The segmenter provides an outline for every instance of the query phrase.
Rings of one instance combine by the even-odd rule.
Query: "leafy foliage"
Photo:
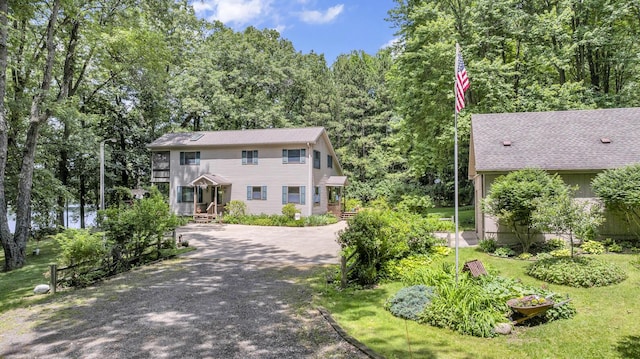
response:
[[[596,241],[590,240],[592,241],[587,241],[582,244],[581,247],[584,252],[591,254],[601,254],[605,252],[605,247],[603,243]]]
[[[594,178],[591,185],[596,195],[602,199],[606,207],[614,211],[622,213],[626,218],[628,222],[636,228],[640,227],[640,164],[635,164],[620,168],[607,170],[600,173]]]
[[[451,329],[460,333],[482,337],[491,337],[495,336],[494,328],[497,323],[506,322],[503,307],[495,305],[494,297],[485,291],[472,280],[466,278],[456,283],[452,281],[442,282],[437,288],[436,295],[420,316],[420,322],[439,327]]]
[[[338,241],[342,248],[345,255],[353,261],[353,271],[349,279],[354,280],[360,284],[371,284],[377,282],[382,274],[381,270],[385,263],[393,259],[401,259],[411,254],[426,254],[437,241],[432,234],[432,229],[427,221],[423,217],[413,214],[394,211],[366,209],[359,212],[350,222],[348,228],[339,232]]]
[[[59,245],[61,250],[57,259],[57,262],[64,266],[68,266],[82,263],[86,266],[92,266],[104,259],[107,252],[103,237],[104,233],[100,232],[91,233],[88,229],[66,229],[66,230],[54,236],[54,238]]]
[[[294,219],[295,215],[295,214],[300,212],[293,203],[288,203],[282,207],[282,215],[290,219]]]
[[[406,319],[417,320],[420,313],[422,313],[431,300],[434,295],[434,288],[420,285],[403,288],[385,302],[385,308],[391,312],[395,316]]]
[[[492,253],[496,256],[501,257],[511,257],[516,255],[514,254],[516,254],[514,250],[508,247],[499,247]]]
[[[483,211],[495,217],[515,233],[522,246],[523,252],[528,252],[533,240],[533,234],[536,230],[534,218],[534,213],[542,202],[550,200],[559,196],[566,196],[567,189],[558,175],[551,175],[539,169],[525,169],[512,172],[504,176],[498,177],[493,184],[483,204]]]
[[[227,209],[228,215],[234,217],[244,216],[246,213],[247,207],[245,203],[243,201],[239,200],[233,200],[228,203],[226,207]]]
[[[588,287],[607,286],[621,282],[627,278],[626,273],[619,267],[614,264],[592,258],[582,257],[561,257],[557,258],[543,259],[537,261],[530,266],[527,273],[535,278],[551,283],[566,285],[574,287]]]
[[[258,215],[244,215],[236,216],[228,215],[224,217],[224,222],[231,224],[238,224],[264,226],[281,226],[292,227],[315,226],[322,226],[337,223],[337,218],[330,214],[306,216],[296,221],[294,217],[286,215],[276,215],[260,214]]]
[[[497,248],[498,247],[496,238],[490,237],[486,237],[488,238],[481,239],[478,244],[479,247],[483,252],[488,253],[493,253]]]

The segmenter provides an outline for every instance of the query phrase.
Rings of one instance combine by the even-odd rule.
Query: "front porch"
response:
[[[344,189],[348,183],[346,176],[330,176],[327,180],[325,184],[327,191],[327,212],[332,214],[341,220],[346,219],[344,214],[348,214],[349,218],[353,216],[351,209],[346,208],[346,198]]]
[[[190,184],[194,189],[193,219],[195,223],[208,223],[220,217],[226,205],[229,201],[228,195],[230,192],[231,182],[218,175],[212,174],[204,174],[193,180]]]

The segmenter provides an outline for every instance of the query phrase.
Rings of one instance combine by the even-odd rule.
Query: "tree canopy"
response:
[[[148,184],[150,160],[145,145],[166,132],[278,127],[325,126],[351,183],[348,195],[366,202],[381,197],[399,203],[403,195],[430,196],[438,204],[453,203],[453,68],[456,41],[460,42],[471,83],[467,106],[460,116],[460,178],[466,178],[470,113],[638,106],[639,67],[637,61],[640,5],[622,0],[559,0],[542,2],[512,1],[397,0],[387,19],[397,29],[397,44],[371,55],[355,49],[329,64],[321,53],[301,53],[275,30],[248,27],[240,31],[198,18],[187,0],[92,0],[81,2],[68,0],[0,1],[0,98],[0,185],[0,236],[5,252],[5,270],[22,266],[29,228],[63,225],[63,209],[66,203],[79,203],[81,212],[98,202],[98,149],[101,142],[107,140],[106,188],[138,186]],[[463,181],[461,203],[471,201],[470,182]],[[17,223],[15,233],[10,232],[7,217],[14,211]]]

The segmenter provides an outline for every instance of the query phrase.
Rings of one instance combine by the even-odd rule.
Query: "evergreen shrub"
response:
[[[417,285],[403,288],[390,298],[389,298],[385,304],[385,308],[391,312],[395,316],[406,319],[414,320],[418,320],[419,314],[423,312],[426,306],[430,303],[431,299],[434,295],[434,288],[423,285]]]

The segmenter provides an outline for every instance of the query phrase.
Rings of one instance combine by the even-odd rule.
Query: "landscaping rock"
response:
[[[45,294],[49,292],[50,290],[50,289],[49,285],[45,284],[39,284],[41,285],[37,285],[34,289],[34,294]]]
[[[494,327],[494,331],[498,334],[505,335],[507,335],[511,333],[513,327],[512,326],[510,323],[499,323]]]

